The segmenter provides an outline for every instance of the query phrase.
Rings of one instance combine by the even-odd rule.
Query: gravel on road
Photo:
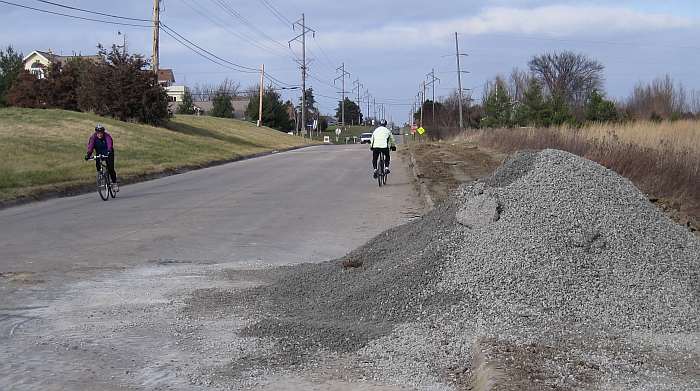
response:
[[[240,334],[246,338],[261,338],[271,347],[229,364],[222,370],[235,379],[261,366],[281,370],[310,370],[331,357],[341,356],[356,364],[350,369],[367,378],[420,389],[543,390],[623,389],[627,390],[700,389],[700,240],[659,211],[630,181],[593,162],[562,151],[548,150],[521,153],[512,156],[490,177],[464,185],[431,212],[420,219],[386,231],[343,258],[319,264],[305,264],[261,272],[269,283],[242,291],[202,291],[192,298],[188,311],[244,314],[250,320]]]

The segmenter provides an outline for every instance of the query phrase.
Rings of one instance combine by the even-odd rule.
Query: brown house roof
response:
[[[175,81],[174,74],[172,70],[173,69],[158,69],[158,81],[161,82],[166,81],[172,83],[176,82]]]
[[[59,62],[63,64],[72,59],[76,59],[77,58],[89,60],[94,62],[98,62],[102,61],[102,57],[98,55],[68,55],[70,56],[58,55],[53,53],[42,51],[35,51],[48,59],[52,62]]]

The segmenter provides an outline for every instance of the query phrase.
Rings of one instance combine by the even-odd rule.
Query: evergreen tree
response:
[[[586,120],[594,122],[609,122],[618,120],[619,116],[614,102],[605,99],[603,95],[596,90],[594,90],[587,101],[586,108]]]
[[[482,126],[487,127],[508,127],[512,125],[511,116],[512,118],[512,104],[510,95],[503,81],[499,79],[497,79],[494,86],[488,94],[484,102],[484,117],[482,120]]]
[[[195,113],[195,108],[194,106],[192,94],[189,88],[185,88],[185,91],[182,102],[178,105],[177,112],[179,114],[185,114],[190,115]]]
[[[213,107],[210,113],[211,116],[225,118],[234,118],[234,109],[231,102],[231,96],[227,93],[223,91],[218,91],[215,95],[213,99]]]
[[[263,102],[262,125],[267,126],[282,131],[290,131],[293,127],[293,123],[289,116],[288,105],[282,102],[279,93],[273,90],[271,85],[265,91],[263,95]],[[259,93],[251,98],[245,112],[245,117],[257,123],[259,116]]]
[[[346,97],[344,101],[345,109],[345,120],[346,124],[358,124],[362,123],[362,118],[363,118],[360,107],[353,101]],[[340,100],[336,110],[336,118],[341,121],[342,118],[342,108]]]
[[[7,94],[10,89],[19,76],[23,69],[22,57],[23,57],[22,53],[15,51],[12,46],[8,46],[6,50],[0,50],[0,107],[7,105]]]

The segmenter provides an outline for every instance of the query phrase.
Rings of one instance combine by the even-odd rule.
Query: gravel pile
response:
[[[496,389],[700,389],[699,375],[700,353],[698,326],[700,322],[700,240],[664,216],[629,181],[595,163],[559,150],[515,154],[489,178],[461,187],[451,198],[421,219],[383,233],[342,259],[320,264],[296,266],[275,271],[272,284],[232,295],[224,304],[247,310],[256,321],[244,330],[244,335],[272,340],[277,347],[259,357],[249,357],[249,362],[288,368],[303,367],[322,359],[325,351],[355,356],[367,375],[385,381],[429,389],[483,387],[486,372],[498,379]]]

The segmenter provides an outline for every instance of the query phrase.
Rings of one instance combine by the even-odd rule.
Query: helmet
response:
[[[387,125],[387,121],[385,119],[381,119],[383,120],[380,120],[380,126],[385,126]]]
[[[103,132],[105,131],[105,127],[101,124],[99,124],[99,123],[95,125],[95,131],[98,132]]]

